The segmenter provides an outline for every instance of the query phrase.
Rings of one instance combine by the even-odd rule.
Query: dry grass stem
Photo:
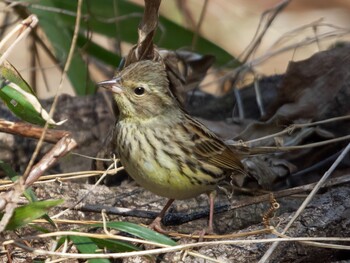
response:
[[[108,171],[83,171],[68,173],[57,174],[51,175],[47,175],[38,179],[38,181],[34,182],[34,185],[39,184],[44,184],[49,182],[66,181],[91,177],[105,174],[115,174],[120,171],[124,169],[123,167],[120,167],[116,169],[112,169]],[[14,185],[11,180],[0,180],[0,191],[5,190],[6,190]]]
[[[322,124],[330,123],[333,122],[346,120],[350,119],[350,115],[346,115],[344,116],[336,117],[327,119],[320,121],[307,123],[301,124],[293,124],[281,131],[273,134],[262,137],[247,141],[244,142],[245,145],[249,145],[255,142],[256,142],[272,138],[286,134],[290,134],[289,135],[293,133],[295,129],[299,129],[303,128],[310,127]]]
[[[74,208],[80,203],[89,195],[90,195],[94,188],[102,182],[107,175],[108,171],[114,167],[115,171],[117,168],[116,160],[114,163],[110,165],[106,171],[89,190],[90,191],[87,191],[85,195],[84,195],[72,205],[68,208],[67,208],[59,213],[51,217],[52,218],[57,218],[61,216],[70,210]]]
[[[38,18],[34,15],[30,16],[24,20],[23,20],[21,24],[16,26],[0,43],[0,50],[16,33],[20,32],[19,36],[14,41],[1,56],[0,59],[0,66],[5,61],[8,56],[13,50],[17,45],[17,44],[28,36],[28,35],[37,24],[38,22]]]

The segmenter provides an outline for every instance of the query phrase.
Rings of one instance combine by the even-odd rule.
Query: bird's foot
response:
[[[201,230],[195,231],[192,236],[199,239],[197,240],[200,242],[204,241],[203,240],[205,235],[212,235],[216,233],[214,232],[212,227],[209,226]]]
[[[152,229],[153,230],[162,234],[166,234],[169,232],[165,230],[164,230],[161,225],[161,219],[163,218],[159,217],[156,217],[153,222],[149,225],[148,224],[148,228]]]

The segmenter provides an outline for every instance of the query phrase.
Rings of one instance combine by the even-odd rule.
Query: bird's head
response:
[[[118,106],[122,118],[146,119],[154,117],[164,113],[165,111],[173,109],[177,104],[176,100],[169,91],[169,84],[166,72],[164,66],[160,63],[147,60],[143,60],[130,65],[118,73],[117,76],[110,80],[100,82],[98,85],[106,88],[113,92],[115,100]]]

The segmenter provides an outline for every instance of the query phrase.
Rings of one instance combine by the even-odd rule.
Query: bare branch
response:
[[[43,157],[37,164],[33,166],[25,181],[25,186],[27,187],[33,184],[46,170],[54,165],[57,161],[68,153],[77,146],[77,145],[76,141],[67,135],[66,135],[47,153]]]
[[[43,131],[43,128],[35,126],[22,122],[13,122],[0,119],[0,132],[3,132],[30,138],[38,139],[40,138]],[[62,137],[66,135],[70,135],[70,132],[62,130],[48,130],[45,135],[44,140],[45,142],[54,143],[58,142]]]

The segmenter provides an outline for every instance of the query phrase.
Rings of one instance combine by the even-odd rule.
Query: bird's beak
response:
[[[105,88],[108,89],[114,93],[120,94],[124,92],[123,91],[121,87],[120,78],[118,77],[119,78],[114,78],[110,80],[102,81],[98,83],[97,84],[97,85]]]

